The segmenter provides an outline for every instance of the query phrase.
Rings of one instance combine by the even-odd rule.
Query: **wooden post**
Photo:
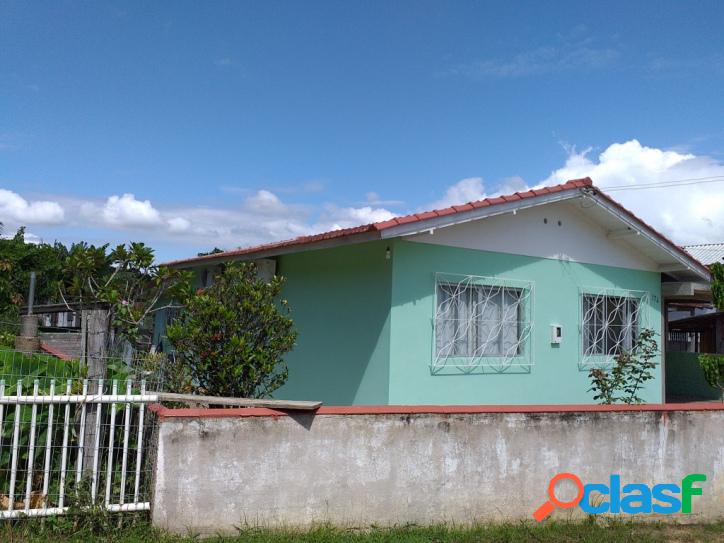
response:
[[[16,350],[27,353],[32,353],[40,350],[40,340],[38,334],[38,316],[33,314],[33,309],[35,292],[36,272],[32,271],[30,275],[30,283],[28,295],[27,314],[21,316],[21,327],[19,335],[15,339],[15,346]]]
[[[87,378],[89,382],[88,393],[103,393],[98,388],[98,380],[106,378],[107,368],[107,355],[109,332],[109,311],[105,309],[82,310],[81,323],[81,358],[87,369]],[[98,405],[87,405],[83,450],[83,475],[88,476],[92,471],[92,467],[95,443],[94,429],[96,428],[96,420],[98,409]]]

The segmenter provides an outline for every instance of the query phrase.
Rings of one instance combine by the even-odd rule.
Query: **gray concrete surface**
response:
[[[81,334],[76,332],[56,333],[40,332],[39,337],[41,342],[73,359],[79,360],[81,356]]]
[[[608,482],[609,474],[620,474],[624,483],[680,483],[689,472],[707,474],[702,495],[693,497],[693,515],[676,515],[677,520],[694,521],[724,518],[724,410],[716,411],[663,411],[524,413],[299,415],[294,417],[160,418],[152,514],[154,525],[173,531],[206,533],[233,532],[239,525],[306,526],[317,521],[359,526],[417,523],[492,521],[530,519],[533,511],[545,501],[549,478],[560,472],[574,472],[586,483]],[[559,516],[584,516],[579,508],[556,511]],[[560,499],[571,498],[564,484],[558,488]]]

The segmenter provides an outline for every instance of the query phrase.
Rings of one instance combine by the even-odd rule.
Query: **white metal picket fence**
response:
[[[158,401],[158,394],[146,392],[146,382],[128,380],[119,384],[117,380],[109,381],[69,380],[37,379],[29,383],[27,378],[10,384],[0,380],[0,519],[64,514],[72,507],[101,506],[112,512],[149,510],[150,474],[146,468],[147,442],[150,431],[145,405]]]

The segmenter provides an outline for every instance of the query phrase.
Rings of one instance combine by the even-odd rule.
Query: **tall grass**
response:
[[[271,530],[255,528],[240,528],[237,535],[212,537],[203,540],[212,543],[476,543],[480,542],[521,543],[571,543],[576,542],[601,543],[634,541],[645,543],[680,542],[724,542],[724,523],[679,525],[666,523],[649,523],[609,520],[584,522],[548,522],[541,525],[525,522],[481,525],[462,527],[451,525],[423,526],[405,526],[389,528],[345,529],[322,525],[308,530]],[[111,516],[100,512],[96,515],[39,520],[24,520],[0,525],[0,540],[15,543],[37,543],[49,541],[60,543],[70,543],[94,541],[108,543],[191,543],[199,540],[196,535],[170,535],[150,527],[143,515]]]

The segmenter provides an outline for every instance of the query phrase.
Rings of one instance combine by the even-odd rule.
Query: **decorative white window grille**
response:
[[[582,289],[581,294],[581,355],[578,367],[583,370],[613,364],[617,355],[632,350],[640,329],[647,327],[646,317],[648,304],[648,292],[614,289]]]
[[[442,373],[451,369],[459,373],[503,372],[512,368],[530,372],[531,361],[532,297],[532,284],[528,282],[476,276],[466,276],[436,273],[433,361],[431,368],[432,373]]]

